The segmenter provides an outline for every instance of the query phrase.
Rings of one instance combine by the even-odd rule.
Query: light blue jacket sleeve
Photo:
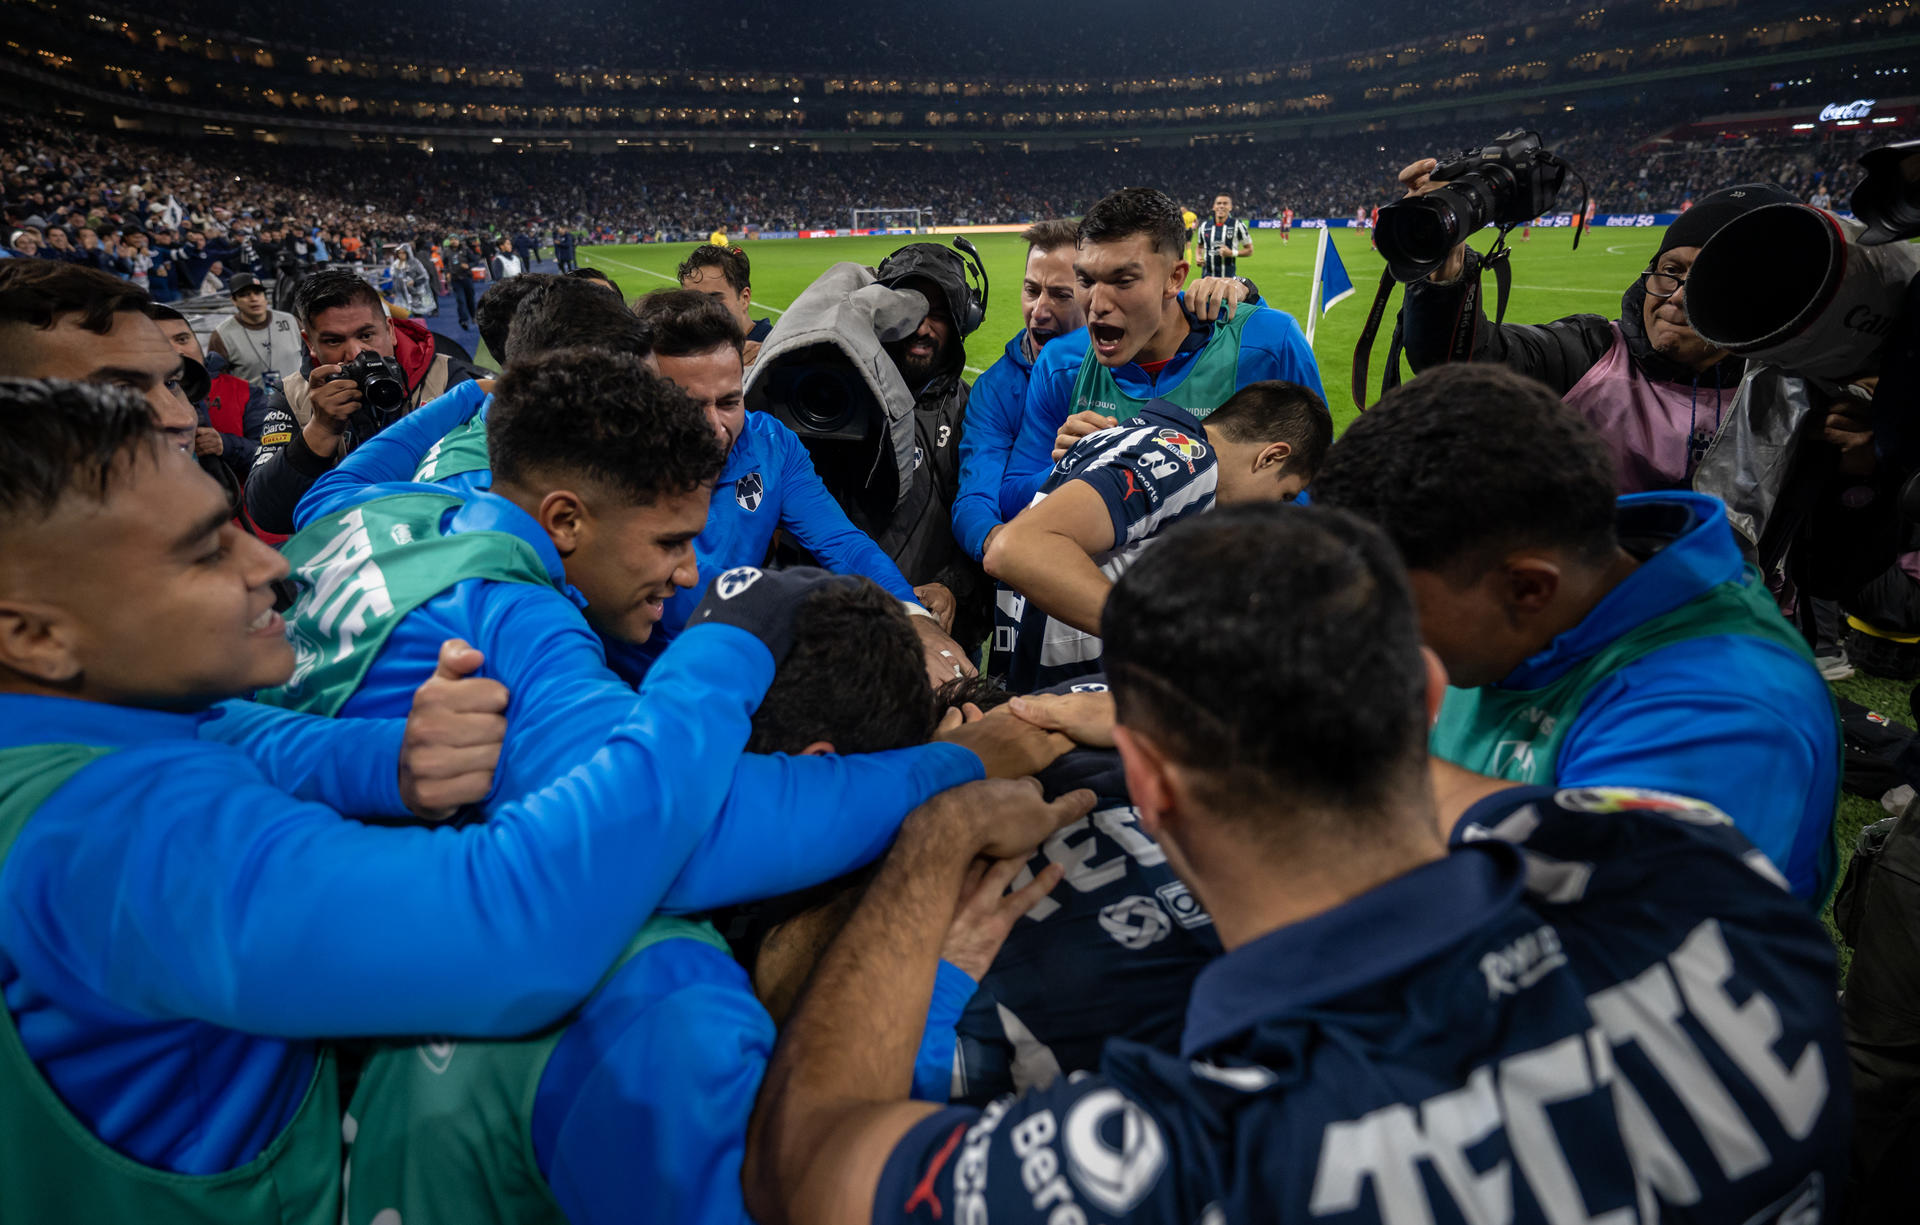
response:
[[[541,1078],[531,1128],[536,1162],[570,1225],[629,1225],[633,1222],[674,1222],[689,1225],[750,1225],[739,1184],[746,1129],[775,1039],[774,1023],[752,993],[744,971],[720,950],[691,940],[669,940],[648,948],[620,970],[561,1039]]]
[[[979,756],[952,744],[934,744],[852,757],[743,755],[721,814],[666,895],[661,909],[677,913],[694,913],[791,892],[833,879],[873,861],[886,849],[907,813],[939,792],[985,777]]]
[[[1008,457],[1000,494],[1001,521],[1010,521],[1029,505],[1053,466],[1052,449],[1060,427],[1068,417],[1075,375],[1090,343],[1084,330],[1052,340],[1041,352],[1030,377],[1015,440]]]
[[[1832,872],[1830,847],[1841,755],[1837,725],[1824,686],[1810,665],[1766,645],[1794,667],[1769,670],[1748,652],[1742,660],[1724,651],[1725,640],[1709,638],[1671,645],[1616,672],[1589,695],[1560,750],[1555,783],[1562,788],[1609,785],[1666,791],[1713,803],[1783,873],[1796,897],[1822,900]],[[1729,675],[1741,677],[1741,686],[1728,686]]]
[[[767,434],[779,449],[781,498],[780,524],[827,569],[835,573],[868,577],[899,599],[918,604],[913,588],[890,557],[864,532],[854,525],[828,492],[800,439],[784,426]]]
[[[348,815],[402,817],[410,815],[399,793],[398,772],[406,718],[378,719],[325,718],[244,701],[230,701],[215,707],[215,716],[200,724],[200,738],[237,747],[253,761],[270,784],[299,799],[319,803]]]
[[[1279,379],[1310,388],[1325,402],[1325,393],[1317,362],[1301,328],[1291,314],[1265,306],[1248,320],[1243,330],[1240,363],[1237,381],[1242,388],[1255,381]]]
[[[774,664],[764,644],[735,626],[694,626],[652,670],[630,715],[591,759],[532,797],[497,807],[487,822],[457,829],[365,826],[275,789],[243,753],[206,742],[167,742],[115,752],[84,767],[40,807],[0,871],[0,940],[18,971],[51,998],[97,1009],[101,999],[138,1017],[198,1020],[263,1036],[294,1038],[435,1033],[512,1037],[556,1021],[590,992],[658,902],[718,810]]]
[[[467,380],[405,416],[366,441],[313,484],[295,509],[294,525],[301,529],[325,514],[357,500],[368,485],[410,482],[427,453],[448,433],[468,421],[488,398],[478,380]]]
[[[1023,371],[1010,357],[1000,359],[972,384],[961,438],[959,490],[952,507],[952,528],[960,548],[976,561],[982,560],[987,534],[1006,521],[1001,512],[999,495],[1024,407],[1026,382]]]
[[[957,1022],[978,989],[978,983],[965,971],[943,959],[939,963],[926,1025],[916,1058],[911,1096],[916,1100],[944,1103],[951,1097]]]

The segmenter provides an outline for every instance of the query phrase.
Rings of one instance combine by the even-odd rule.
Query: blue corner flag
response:
[[[1313,277],[1306,331],[1307,341],[1311,344],[1318,319],[1335,305],[1354,293],[1354,286],[1332,241],[1330,230],[1323,228],[1319,231],[1319,240]]]

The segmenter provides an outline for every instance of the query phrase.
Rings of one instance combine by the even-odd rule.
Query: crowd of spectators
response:
[[[557,230],[611,242],[700,238],[717,226],[735,232],[844,227],[856,208],[921,208],[928,224],[1015,223],[1082,213],[1098,193],[1095,184],[1124,180],[1159,184],[1178,195],[1229,190],[1245,216],[1349,217],[1393,197],[1395,173],[1414,157],[1456,151],[1463,135],[1451,128],[1257,144],[994,153],[634,152],[614,158],[507,152],[488,154],[341,151],[236,142],[220,145],[98,134],[13,115],[0,122],[0,199],[8,248],[89,261],[134,278],[160,294],[192,295],[215,263],[259,271],[278,245],[306,260],[412,241],[423,251],[455,231],[495,238],[536,228],[547,242]],[[1823,186],[1837,202],[1852,188],[1857,154],[1879,133],[1794,133],[1739,140],[1661,139],[1662,124],[1541,124],[1546,143],[1576,166],[1603,212],[1670,212],[1719,182],[1771,180],[1804,197]],[[243,239],[254,245],[238,264]]]

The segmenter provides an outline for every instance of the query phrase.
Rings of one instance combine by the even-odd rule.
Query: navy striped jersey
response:
[[[1162,528],[1212,506],[1217,478],[1217,459],[1200,422],[1185,410],[1164,400],[1153,400],[1126,423],[1082,437],[1059,460],[1033,500],[1035,505],[1069,482],[1084,482],[1098,492],[1112,517],[1114,548],[1094,559],[1104,574],[1116,580]],[[1014,693],[1027,693],[1097,671],[1101,647],[1099,638],[1048,616],[1019,593],[1001,584],[997,592],[990,673]]]
[[[1053,834],[1034,855],[1015,888],[1056,862],[1066,870],[1062,882],[1016,924],[957,1025],[952,1099],[981,1105],[1004,1093],[1048,1084],[1062,1074],[1096,1070],[1105,1040],[1121,1036],[1169,1050],[1177,1049],[1189,990],[1201,968],[1222,953],[1210,916],[1173,872],[1162,849],[1139,828],[1117,751],[1078,747],[1038,776],[1049,798],[1085,787],[1098,796],[1094,811]],[[1050,689],[1060,693],[1106,689],[1104,677],[1097,674]]]
[[[1196,253],[1200,263],[1200,275],[1206,277],[1231,277],[1235,275],[1238,248],[1249,242],[1248,230],[1244,221],[1232,217],[1223,223],[1209,219],[1198,226],[1195,232]]]
[[[1697,1222],[1798,1225],[1833,1219],[1849,1155],[1851,1107],[1830,940],[1770,865],[1716,809],[1692,800],[1623,788],[1501,791],[1470,810],[1453,832],[1451,853],[1331,910],[1260,936],[1211,963],[1195,980],[1178,1053],[1110,1042],[1100,1071],[976,1109],[953,1107],[918,1122],[891,1153],[874,1200],[874,1221],[1147,1223],[1318,1222],[1414,1225]]]

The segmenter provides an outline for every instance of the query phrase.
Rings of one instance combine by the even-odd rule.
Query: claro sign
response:
[[[1876,100],[1868,98],[1842,103],[1832,103],[1825,106],[1819,114],[1818,119],[1822,122],[1831,122],[1845,120],[1859,120],[1869,116]]]

